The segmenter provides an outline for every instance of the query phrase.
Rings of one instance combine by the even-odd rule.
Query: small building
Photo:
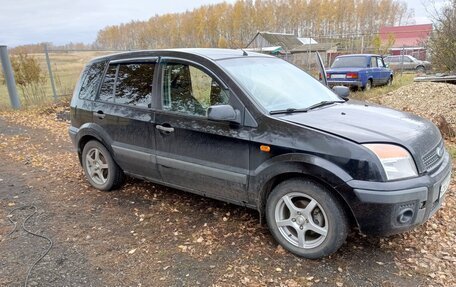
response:
[[[249,43],[246,47],[246,50],[254,51],[264,53],[271,54],[284,59],[302,68],[307,69],[315,65],[316,61],[315,53],[319,52],[323,60],[327,64],[330,54],[337,51],[337,46],[329,44],[320,44],[312,38],[299,38],[294,34],[263,32],[258,32]]]
[[[381,41],[384,43],[388,42],[392,36],[394,40],[393,46],[389,50],[391,55],[410,55],[418,59],[422,60],[426,60],[427,56],[427,43],[431,34],[433,29],[432,24],[423,24],[419,25],[399,26],[384,26],[380,28],[379,32]]]

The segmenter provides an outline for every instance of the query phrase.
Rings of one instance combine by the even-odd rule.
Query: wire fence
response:
[[[43,53],[31,53],[26,55],[35,59],[38,64],[41,78],[39,83],[36,87],[25,86],[16,74],[16,84],[22,106],[28,107],[28,106],[52,104],[57,101],[68,101],[72,94],[81,72],[86,63],[92,59],[98,57],[122,51],[104,50],[54,50],[50,49],[46,52],[43,46]],[[10,107],[8,92],[2,72],[0,70],[0,108]],[[10,55],[11,60],[18,55]]]

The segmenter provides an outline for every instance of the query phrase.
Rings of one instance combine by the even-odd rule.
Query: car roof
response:
[[[169,49],[147,50],[129,51],[127,52],[117,53],[100,57],[94,59],[90,62],[95,62],[109,60],[109,61],[114,60],[142,57],[167,56],[172,57],[174,56],[191,55],[200,57],[215,61],[223,59],[235,58],[250,57],[262,57],[275,58],[269,55],[237,49],[204,48],[180,48],[178,49]]]

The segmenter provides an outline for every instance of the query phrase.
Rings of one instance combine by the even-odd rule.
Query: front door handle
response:
[[[106,118],[105,117],[106,115],[102,112],[104,111],[99,110],[99,111],[92,113],[100,119]]]
[[[168,134],[174,132],[174,128],[160,125],[156,125],[156,129],[157,129],[162,132]]]

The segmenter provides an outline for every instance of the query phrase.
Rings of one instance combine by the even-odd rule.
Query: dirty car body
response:
[[[115,185],[106,186],[114,172],[122,173],[186,191],[259,210],[262,215],[277,216],[276,221],[267,217],[270,229],[278,230],[274,236],[285,248],[298,255],[310,258],[325,256],[339,248],[323,248],[334,227],[331,208],[325,208],[325,200],[319,200],[319,193],[287,192],[287,182],[311,183],[328,196],[346,218],[347,223],[354,223],[364,234],[387,235],[405,231],[424,222],[440,207],[450,178],[451,162],[438,129],[429,121],[407,113],[352,100],[341,99],[319,82],[285,61],[265,55],[234,50],[212,49],[184,49],[130,52],[94,59],[87,65],[76,88],[71,104],[71,125],[69,133],[91,184],[103,190],[112,189]],[[311,215],[303,215],[311,202],[317,204]],[[277,193],[277,204],[269,204]],[[293,91],[294,82],[302,86]],[[282,219],[291,219],[282,226]],[[287,198],[296,200],[288,205]],[[274,69],[282,70],[281,77]]]

